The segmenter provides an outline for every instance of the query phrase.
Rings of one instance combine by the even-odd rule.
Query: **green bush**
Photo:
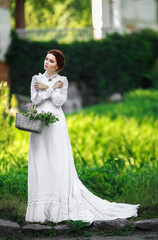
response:
[[[0,170],[1,174],[2,174],[7,171],[11,172],[12,174],[13,168],[15,171],[23,169],[27,167],[27,163],[26,161],[28,153],[28,149],[25,143],[29,141],[29,133],[20,131],[16,128],[15,127],[15,115],[17,111],[17,103],[16,99],[14,95],[12,95],[10,103],[10,110],[9,107],[9,89],[6,83],[2,82],[0,84],[0,103],[1,101],[0,110],[0,123],[1,121],[0,128]]]
[[[54,48],[60,49],[64,52],[66,59],[66,64],[61,74],[67,76],[70,81],[75,81],[80,85],[81,81],[85,83],[92,94],[97,97],[98,101],[101,101],[106,99],[108,95],[114,92],[123,92],[140,87],[142,88],[153,87],[157,87],[157,83],[153,75],[152,68],[155,63],[158,56],[158,35],[156,32],[149,30],[145,30],[132,34],[124,35],[120,35],[117,33],[107,35],[105,39],[97,41],[81,42],[76,42],[69,44],[59,44],[53,41],[47,42],[31,42],[20,39],[14,34],[12,36],[12,42],[7,54],[7,61],[10,68],[11,88],[11,92],[27,95],[30,95],[30,85],[31,77],[39,72],[44,72],[43,67],[43,60],[48,50]]]
[[[30,84],[32,76],[40,72],[44,72],[43,67],[43,60],[48,50],[54,48],[60,49],[64,52],[66,59],[66,64],[61,74],[67,76],[70,81],[74,81],[78,83],[84,82],[90,90],[91,94],[96,96],[99,102],[106,99],[108,95],[114,92],[123,92],[140,87],[142,88],[151,87],[157,87],[157,75],[155,76],[156,69],[153,74],[153,66],[155,63],[158,56],[158,35],[156,32],[149,30],[145,30],[133,34],[123,35],[119,35],[118,33],[110,34],[104,39],[99,41],[80,42],[76,42],[69,44],[59,44],[55,41],[45,42],[31,42],[20,39],[14,34],[12,34],[12,42],[6,56],[10,68],[11,88],[11,93],[18,93],[30,96]]]

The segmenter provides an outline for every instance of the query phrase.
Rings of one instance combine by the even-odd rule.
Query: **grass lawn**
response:
[[[146,90],[139,89],[125,94],[123,102],[115,104],[110,104],[104,103],[83,109],[82,111],[72,114],[67,114],[66,116],[75,164],[79,177],[86,187],[95,194],[110,201],[123,202],[134,204],[140,204],[138,219],[158,217],[158,119],[158,90],[154,90],[150,89]],[[8,87],[1,83],[0,88],[0,99],[1,103],[0,110],[0,130],[1,134],[0,143],[0,151],[1,155],[0,168],[0,218],[11,219],[23,223],[27,204],[27,163],[28,155],[29,133],[20,131],[14,127],[15,116],[12,109],[7,112],[8,98]],[[12,107],[16,106],[14,95],[11,102]]]

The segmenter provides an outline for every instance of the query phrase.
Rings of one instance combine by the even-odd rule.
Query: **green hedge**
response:
[[[12,34],[12,42],[6,56],[10,68],[11,88],[12,92],[26,95],[30,95],[30,85],[31,77],[39,72],[44,72],[43,67],[43,61],[47,52],[47,50],[55,48],[62,50],[64,52],[66,59],[66,65],[60,75],[66,75],[70,81],[74,81],[78,83],[84,82],[92,93],[100,101],[105,99],[110,94],[114,92],[120,92],[122,93],[131,89],[142,87],[144,88],[157,86],[153,72],[153,66],[158,56],[158,33],[150,30],[145,30],[133,34],[123,35],[116,33],[108,35],[105,39],[97,41],[93,40],[88,42],[76,42],[69,44],[59,44],[55,41],[45,42],[31,42],[20,39],[14,34]]]

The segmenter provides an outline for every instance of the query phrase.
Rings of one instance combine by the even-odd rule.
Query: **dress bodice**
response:
[[[59,115],[63,114],[63,112],[61,107],[65,102],[67,98],[67,94],[68,82],[67,78],[58,74],[49,76],[45,73],[43,74],[39,73],[38,75],[34,75],[32,78],[31,87],[31,99],[34,104],[36,104],[37,111],[40,112],[44,111],[45,112],[51,112],[55,115],[61,116]],[[47,85],[48,85],[48,89],[44,90],[36,90],[34,86],[35,81],[36,82],[41,82]],[[63,86],[54,90],[52,87],[56,81],[61,81],[63,82]]]

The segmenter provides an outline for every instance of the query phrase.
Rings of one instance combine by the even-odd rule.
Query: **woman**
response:
[[[59,75],[58,72],[64,67],[64,56],[62,52],[58,50],[50,50],[45,58],[44,65],[45,73],[33,76],[31,84],[31,101],[37,105],[37,111],[51,112],[59,118],[59,120],[48,127],[45,126],[41,134],[31,133],[30,140],[28,170],[28,205],[26,215],[26,221],[33,222],[44,222],[47,220],[56,223],[66,220],[80,220],[91,223],[95,220],[112,220],[118,218],[127,218],[133,216],[137,216],[137,209],[139,205],[119,204],[109,202],[98,197],[93,194],[82,184],[77,175],[74,163],[65,117],[61,107],[67,99],[68,82],[66,77]]]

